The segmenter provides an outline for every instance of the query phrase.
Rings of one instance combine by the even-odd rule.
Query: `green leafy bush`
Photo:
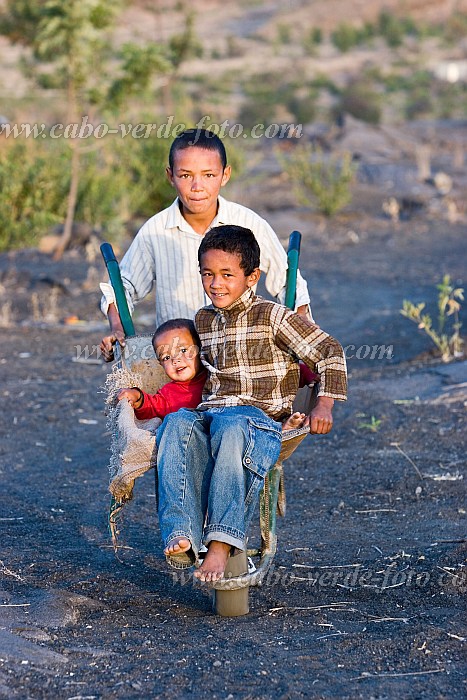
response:
[[[408,94],[405,106],[405,115],[408,120],[412,120],[424,116],[426,116],[432,113],[434,105],[433,104],[431,91],[427,88],[422,87],[418,87]]]
[[[313,79],[309,82],[310,88],[318,90],[327,90],[330,94],[335,95],[340,94],[340,91],[336,84],[326,75],[322,73],[317,73]]]
[[[455,44],[461,41],[467,37],[467,13],[455,13],[449,17],[444,27],[444,36],[447,42],[451,44]]]
[[[331,35],[331,41],[342,53],[347,52],[352,48],[360,43],[360,37],[359,30],[355,27],[346,23],[341,23]]]
[[[351,161],[351,153],[345,153],[342,157],[330,156],[326,158],[320,149],[314,149],[309,143],[302,147],[298,147],[289,158],[277,152],[278,160],[290,179],[298,201],[306,206],[314,206],[326,216],[332,216],[339,211],[351,201],[351,184],[354,178],[355,168]]]
[[[53,157],[42,144],[19,142],[8,143],[4,141],[0,150],[0,251],[37,245],[38,238],[48,231],[51,226],[63,220],[68,182],[67,171],[67,164],[62,155],[54,150]]]
[[[277,42],[280,44],[286,44],[286,45],[291,43],[293,38],[292,34],[293,34],[291,25],[287,23],[279,23],[276,28],[277,34]]]
[[[132,42],[127,42],[120,48],[120,55],[122,62],[120,75],[114,79],[109,88],[107,98],[107,106],[118,112],[131,96],[143,97],[148,93],[153,75],[159,73],[169,73],[169,62],[165,56],[163,48],[157,44],[153,43],[141,46]]]
[[[312,56],[316,54],[317,45],[318,46],[322,43],[323,39],[323,34],[321,28],[317,27],[314,27],[306,33],[302,40],[302,44],[305,54]]]
[[[165,172],[165,168],[168,163],[168,156],[171,140],[154,138],[144,139],[135,139],[117,144],[117,151],[120,164],[126,170],[128,182],[127,206],[132,215],[147,217],[152,216],[172,202],[176,195],[174,190],[168,181]]]
[[[388,45],[394,48],[399,46],[402,44],[404,32],[400,21],[393,15],[385,11],[380,13],[378,21],[378,28],[380,33],[385,39]]]
[[[149,217],[169,204],[176,195],[166,178],[165,169],[170,141],[156,138],[128,139],[110,139],[102,144],[100,148],[83,153],[75,216],[76,221],[88,223],[91,227],[103,231],[108,239],[117,240],[130,220],[136,216]],[[64,221],[69,180],[69,163],[71,151],[63,141],[17,141],[10,144],[5,139],[0,150],[0,250],[36,246],[39,238],[50,231],[51,227]]]
[[[311,93],[304,96],[292,95],[286,103],[288,109],[293,116],[295,121],[302,124],[312,123],[316,116],[316,94]]]
[[[279,101],[284,102],[292,94],[293,88],[290,84],[285,86],[283,76],[283,74],[271,73],[256,74],[244,83],[245,101],[240,110],[239,115],[239,121],[247,130],[258,124],[263,124],[267,126],[275,121],[276,115],[277,105]]]
[[[467,84],[460,82],[454,83],[442,83],[437,92],[437,114],[441,119],[456,118],[465,118],[467,115]]]
[[[350,114],[356,118],[371,124],[379,124],[381,119],[382,110],[381,105],[381,96],[365,83],[355,82],[348,86],[342,93],[339,109],[342,112]]]
[[[76,220],[89,224],[92,228],[103,232],[108,239],[115,241],[122,236],[124,228],[132,214],[133,189],[129,174],[124,167],[124,161],[120,157],[119,149],[111,147],[110,142],[101,149],[84,154],[82,158],[82,173],[80,178],[76,210]]]

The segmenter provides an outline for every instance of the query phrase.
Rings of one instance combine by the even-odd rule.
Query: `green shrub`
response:
[[[168,163],[168,156],[171,140],[152,137],[139,139],[123,140],[116,145],[120,166],[127,174],[128,181],[127,206],[132,216],[150,217],[171,203],[176,195],[165,174],[165,168]]]
[[[407,82],[408,89],[421,88],[425,88],[429,89],[432,88],[434,80],[431,72],[427,70],[415,70],[408,79],[408,84]]]
[[[323,40],[323,34],[321,28],[317,27],[313,27],[310,32],[309,34],[309,38],[312,43],[312,44],[317,45],[321,44]]]
[[[301,124],[311,123],[316,117],[316,94],[311,94],[301,97],[297,95],[292,95],[287,102],[286,105],[288,109],[293,116],[295,121]]]
[[[332,95],[336,95],[340,94],[340,90],[332,80],[326,75],[321,73],[317,73],[315,77],[311,80],[309,84],[312,89],[321,90],[321,89],[326,90]]]
[[[388,45],[394,48],[399,46],[402,44],[404,32],[400,21],[395,16],[388,12],[384,11],[380,13],[378,21],[378,28],[380,33],[385,39]]]
[[[312,84],[308,93],[303,75],[296,75],[293,81],[285,79],[282,74],[270,73],[256,75],[249,79],[244,86],[246,99],[239,113],[239,121],[246,129],[250,129],[256,124],[262,124],[266,126],[277,121],[277,111],[278,105],[285,105],[298,123],[309,123],[316,117],[316,107],[317,91]],[[326,81],[326,87],[333,85],[331,81]]]
[[[369,41],[375,37],[376,33],[376,29],[373,24],[369,22],[365,22],[363,26],[359,31],[360,38],[361,42]]]
[[[113,80],[109,88],[107,96],[107,107],[111,107],[115,111],[120,111],[123,105],[128,103],[130,96],[136,96],[143,99],[150,94],[152,79],[155,73],[169,73],[170,65],[161,46],[155,43],[141,46],[133,42],[126,42],[121,48],[119,53],[122,62],[121,71]]]
[[[347,152],[341,157],[325,157],[320,149],[314,149],[311,145],[307,144],[302,147],[298,147],[289,158],[277,151],[278,160],[290,179],[296,196],[299,202],[307,206],[313,205],[326,216],[332,216],[339,211],[351,201],[351,192],[350,187],[354,178],[355,168],[351,161],[351,155]]]
[[[433,105],[431,93],[427,88],[420,87],[408,94],[405,107],[405,116],[409,121],[420,117],[430,115],[433,111]]]
[[[48,231],[51,226],[63,220],[68,186],[68,169],[66,161],[55,146],[53,156],[47,152],[47,147],[42,144],[21,142],[8,143],[4,141],[0,150],[0,251],[36,245],[39,238]]]
[[[442,118],[464,118],[466,113],[467,95],[467,86],[460,81],[453,84],[437,79],[427,70],[416,70],[408,74],[392,73],[381,79],[387,93],[401,93],[404,115],[406,119],[414,119],[426,116],[434,116]]]
[[[166,177],[165,170],[170,140],[153,138],[108,139],[98,148],[81,154],[81,172],[76,206],[75,221],[87,223],[105,233],[106,237],[115,240],[123,233],[125,225],[135,216],[148,217],[167,206],[176,196]],[[10,144],[4,140],[0,152],[0,251],[37,245],[38,239],[49,231],[51,227],[64,221],[66,212],[66,198],[69,185],[69,162],[71,151],[63,141],[15,141]]]
[[[307,55],[313,56],[316,55],[317,46],[321,44],[323,40],[323,36],[322,31],[319,27],[314,27],[305,34],[301,41],[302,46],[305,53]]]
[[[277,26],[277,40],[279,44],[290,44],[292,41],[292,25],[285,23],[279,23]]]
[[[317,27],[315,27],[311,30],[310,37],[311,39],[314,44],[321,44],[323,40],[323,36],[321,28]]]
[[[81,158],[81,172],[76,209],[75,220],[88,223],[92,228],[102,231],[109,240],[117,241],[124,231],[125,226],[133,213],[132,207],[134,195],[134,191],[120,154],[118,146],[114,148],[111,141],[101,149],[83,154]]]
[[[331,35],[331,40],[334,46],[342,52],[347,52],[352,48],[360,43],[360,39],[358,29],[346,23],[341,23]]]
[[[404,34],[409,35],[415,36],[419,36],[422,32],[421,28],[418,27],[412,17],[403,17],[400,21],[401,28]]]
[[[400,18],[386,11],[382,11],[379,16],[377,26],[378,31],[385,39],[388,45],[392,47],[397,47],[401,45],[405,35],[419,36],[423,34],[424,29],[417,26],[414,20],[410,17],[404,17]]]
[[[275,104],[268,99],[265,99],[260,96],[256,101],[254,98],[248,98],[241,108],[239,114],[239,122],[243,125],[245,129],[250,129],[257,124],[262,124],[266,127],[275,121],[276,109]]]
[[[456,13],[450,16],[444,26],[444,31],[443,33],[445,38],[448,43],[454,44],[463,40],[467,35],[467,13]]]
[[[369,86],[364,83],[356,82],[348,86],[342,94],[339,108],[341,112],[348,113],[356,118],[371,124],[380,124],[382,111],[381,106],[381,96],[377,93]]]
[[[357,27],[342,22],[331,36],[331,41],[340,51],[345,52],[349,51],[352,48],[369,42],[376,36],[376,30],[374,25],[368,22],[362,25],[364,26]]]
[[[407,76],[396,73],[390,73],[384,77],[383,82],[386,92],[391,93],[407,90],[410,85],[410,80]]]
[[[244,85],[245,101],[239,112],[239,121],[247,130],[257,124],[263,124],[266,126],[274,122],[276,116],[277,104],[286,102],[293,92],[293,86],[284,82],[282,74],[270,73],[262,73],[251,77]]]
[[[437,116],[442,119],[455,118],[464,118],[467,114],[467,84],[459,82],[457,83],[442,83],[439,87],[437,93]]]

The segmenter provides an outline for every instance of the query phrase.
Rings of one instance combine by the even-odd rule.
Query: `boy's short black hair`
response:
[[[177,152],[193,146],[207,150],[213,151],[217,151],[221,160],[223,171],[227,165],[227,157],[225,148],[220,138],[212,131],[206,129],[196,128],[192,128],[184,131],[176,137],[172,143],[169,153],[169,168],[173,171],[175,156]]]
[[[235,225],[222,225],[213,228],[205,234],[198,250],[198,261],[201,266],[201,256],[209,250],[221,250],[228,253],[236,254],[240,256],[240,266],[246,276],[250,275],[260,264],[260,249],[253,232],[249,229]]]
[[[178,318],[176,319],[172,319],[165,322],[158,326],[155,331],[152,338],[152,345],[156,350],[156,341],[158,336],[168,331],[182,329],[186,329],[190,334],[195,345],[199,348],[201,347],[201,342],[194,323],[192,320],[184,318]]]

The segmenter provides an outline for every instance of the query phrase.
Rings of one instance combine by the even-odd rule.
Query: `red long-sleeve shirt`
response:
[[[299,383],[299,387],[302,388],[314,382],[320,382],[320,375],[313,372],[302,362],[299,362],[300,376]]]
[[[139,419],[147,419],[155,417],[164,418],[165,416],[182,408],[196,408],[201,402],[202,392],[207,376],[207,371],[203,370],[191,380],[183,382],[178,382],[172,381],[167,383],[157,392],[153,395],[142,392],[144,398],[141,407],[135,410],[135,416]]]

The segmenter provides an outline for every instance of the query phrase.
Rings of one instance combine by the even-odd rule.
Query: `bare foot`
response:
[[[223,578],[224,573],[231,547],[229,544],[218,541],[211,541],[208,546],[208,551],[201,566],[194,572],[193,576],[204,582],[215,582]]]
[[[283,431],[295,429],[301,427],[305,418],[305,413],[295,412],[283,423],[282,428]]]
[[[164,550],[164,554],[167,556],[175,556],[182,553],[186,553],[191,548],[191,544],[189,540],[183,537],[178,537],[169,541],[169,542]]]

